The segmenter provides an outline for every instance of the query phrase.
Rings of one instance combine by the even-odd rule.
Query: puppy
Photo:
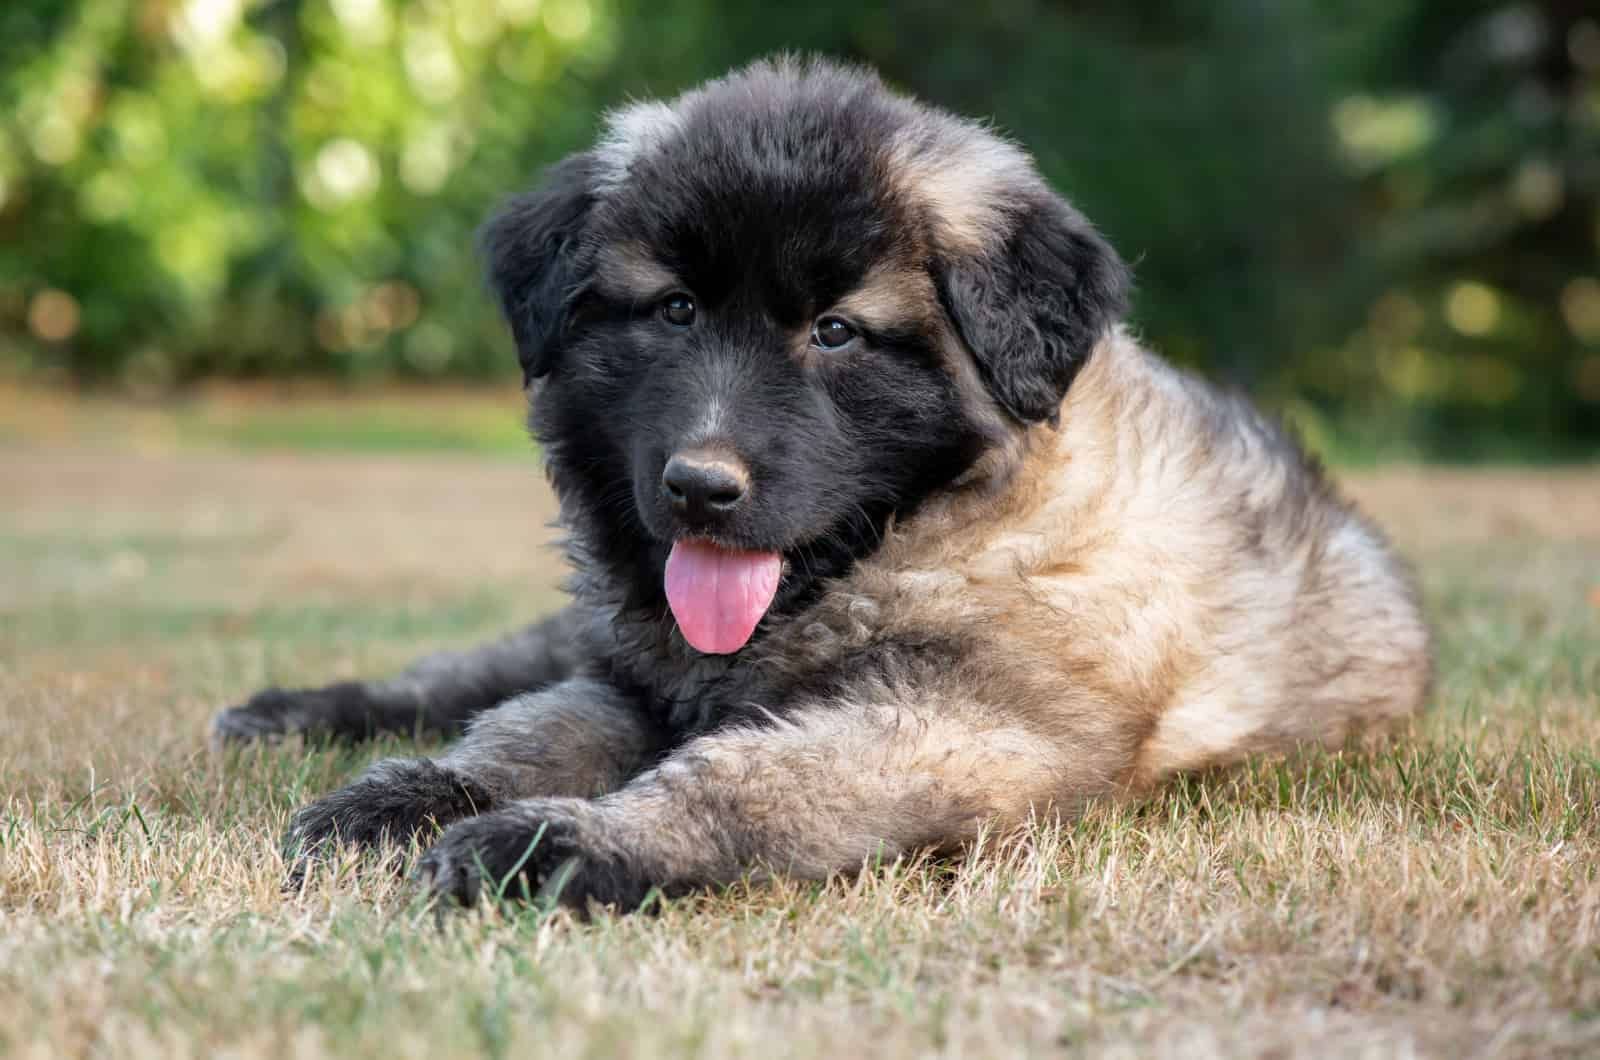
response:
[[[1285,436],[1246,404],[1164,364],[1122,328],[1129,275],[1104,238],[1043,182],[1025,153],[983,127],[898,96],[861,70],[788,59],[756,64],[666,103],[641,103],[612,114],[599,144],[550,168],[540,189],[511,201],[485,230],[490,276],[513,332],[575,571],[569,609],[479,651],[429,658],[394,680],[265,693],[217,718],[217,736],[465,729],[465,737],[437,759],[389,760],[294,816],[287,843],[295,865],[335,841],[373,845],[439,834],[419,866],[427,887],[463,903],[488,890],[632,908],[648,897],[777,873],[816,880],[922,848],[957,848],[984,827],[1076,811],[1091,797],[1140,790],[1169,775],[1309,742],[1336,746],[1355,730],[1404,718],[1422,707],[1430,679],[1430,640],[1402,562]]]

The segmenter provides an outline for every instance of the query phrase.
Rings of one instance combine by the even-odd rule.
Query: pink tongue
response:
[[[687,642],[701,653],[728,654],[742,649],[773,600],[781,573],[782,559],[778,553],[741,552],[722,549],[703,541],[680,540],[674,544],[665,567],[665,590],[670,607]]]

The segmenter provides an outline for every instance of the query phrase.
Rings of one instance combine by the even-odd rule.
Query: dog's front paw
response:
[[[347,682],[316,689],[284,689],[273,687],[254,694],[245,704],[224,710],[212,720],[210,735],[213,746],[278,739],[290,734],[302,733],[311,738],[357,740],[370,737],[375,729],[378,709],[367,689],[358,682]]]
[[[449,828],[419,862],[417,873],[423,887],[439,898],[461,905],[472,905],[482,897],[558,903],[584,912],[591,901],[627,912],[638,908],[650,892],[652,883],[631,858],[609,850],[587,814],[569,812],[553,799],[544,803],[530,802],[461,822]]]
[[[211,743],[218,747],[228,744],[278,739],[291,732],[304,729],[304,693],[273,687],[256,693],[245,704],[225,709],[214,717],[210,729]]]
[[[323,856],[337,843],[368,848],[407,843],[416,835],[430,835],[451,822],[489,808],[490,795],[467,779],[426,759],[380,761],[354,783],[302,808],[292,818],[283,841],[284,856],[289,866],[289,885],[298,886],[309,862]]]

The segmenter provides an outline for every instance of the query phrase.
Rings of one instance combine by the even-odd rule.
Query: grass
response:
[[[1142,804],[1096,806],[1079,822],[1000,837],[957,862],[914,861],[828,884],[733,890],[675,902],[657,917],[602,917],[589,924],[527,910],[436,917],[391,878],[345,867],[286,897],[276,839],[290,810],[396,746],[307,753],[293,746],[214,756],[203,747],[207,717],[260,685],[385,672],[430,647],[468,643],[555,604],[556,558],[541,546],[551,508],[533,461],[60,447],[37,441],[0,451],[0,888],[0,1054],[23,1056],[645,1056],[1306,1055],[1582,1056],[1600,1053],[1600,472],[1388,471],[1356,475],[1351,487],[1417,560],[1442,647],[1434,709],[1391,747],[1270,761],[1182,781]]]
[[[141,402],[115,394],[71,394],[61,389],[0,382],[0,443],[34,446],[88,441],[133,447],[145,452],[200,449],[353,452],[456,452],[523,457],[530,445],[515,386],[454,387],[443,385],[360,388],[313,382],[238,384],[214,383],[174,397]]]

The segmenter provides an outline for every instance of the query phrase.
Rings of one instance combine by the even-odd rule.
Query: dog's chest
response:
[[[801,709],[855,699],[862,689],[897,684],[949,669],[976,649],[979,638],[938,623],[907,622],[908,595],[926,603],[948,595],[957,579],[937,578],[937,587],[909,574],[902,580],[842,578],[810,605],[796,613],[768,618],[750,645],[735,655],[703,655],[686,645],[669,618],[615,616],[608,624],[604,660],[611,682],[637,696],[643,706],[682,739],[731,724],[760,724]]]

